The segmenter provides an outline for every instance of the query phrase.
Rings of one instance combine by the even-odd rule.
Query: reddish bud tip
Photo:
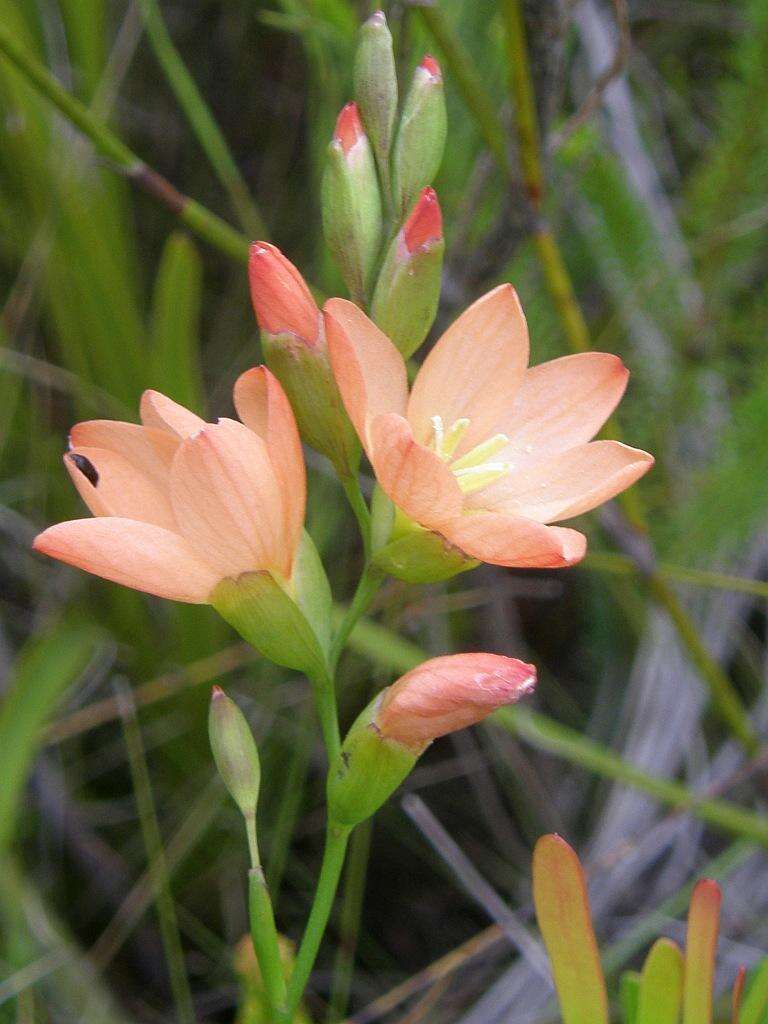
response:
[[[435,58],[428,54],[427,53],[422,60],[419,67],[423,69],[435,80],[442,80],[442,75],[440,66]]]
[[[405,244],[409,254],[430,243],[439,240],[442,236],[442,220],[441,211],[437,195],[434,189],[428,187],[423,190],[402,230]]]
[[[249,278],[253,307],[260,328],[271,334],[291,333],[309,345],[316,343],[319,334],[320,316],[318,308],[300,272],[275,246],[265,242],[256,242],[251,246],[249,261]]]
[[[212,699],[216,699],[225,696],[223,689],[217,685],[213,685],[211,695]]]
[[[340,143],[345,156],[349,154],[352,149],[365,135],[364,129],[359,115],[359,111],[356,103],[350,102],[343,107],[338,117],[333,136],[334,140]]]
[[[383,10],[379,9],[374,12],[367,20],[366,24],[379,26],[380,25],[386,25],[386,17]]]

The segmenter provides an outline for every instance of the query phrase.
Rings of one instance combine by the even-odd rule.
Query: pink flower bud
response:
[[[275,246],[265,242],[254,242],[250,249],[249,276],[253,307],[260,328],[272,335],[287,333],[294,335],[311,347],[317,344],[320,327],[320,316],[318,308],[300,272]]]
[[[442,76],[441,69],[439,64],[435,58],[428,54],[423,57],[423,58],[419,66],[422,69],[435,81],[442,81]]]
[[[357,103],[351,102],[345,105],[338,116],[333,136],[333,140],[341,145],[345,157],[349,157],[351,152],[366,138],[364,129],[359,114]]]
[[[515,702],[532,691],[536,683],[536,670],[534,666],[512,658],[485,653],[475,653],[440,657],[429,660],[405,675],[385,691],[373,722],[382,738],[393,740],[413,750],[421,750],[433,739],[480,721],[499,707]]]
[[[442,220],[441,211],[437,195],[433,188],[429,187],[423,190],[402,230],[402,235],[406,250],[410,256],[417,250],[442,239]]]

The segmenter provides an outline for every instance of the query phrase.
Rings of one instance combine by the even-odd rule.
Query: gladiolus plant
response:
[[[354,75],[356,96],[340,113],[328,149],[321,204],[326,241],[352,299],[331,297],[322,310],[298,268],[272,243],[252,243],[248,279],[265,362],[239,376],[232,397],[239,420],[223,417],[210,424],[164,395],[147,390],[140,403],[140,423],[93,421],[75,425],[63,463],[92,516],[51,526],[34,540],[37,551],[116,583],[167,599],[211,606],[265,658],[305,674],[311,686],[327,752],[327,837],[323,863],[302,942],[287,967],[258,850],[258,798],[264,785],[256,743],[243,712],[216,686],[210,706],[210,739],[216,766],[245,821],[251,861],[248,882],[251,929],[266,1019],[281,1024],[296,1020],[335,896],[351,830],[375,813],[404,781],[431,743],[533,693],[536,667],[516,658],[478,651],[431,658],[380,690],[342,735],[336,703],[336,669],[351,632],[387,575],[414,583],[442,580],[486,562],[510,568],[549,569],[573,566],[587,551],[584,533],[560,523],[590,511],[630,486],[653,466],[653,456],[610,439],[593,440],[623,396],[629,373],[616,356],[592,351],[529,367],[529,334],[519,296],[508,282],[477,299],[449,325],[422,361],[409,388],[406,364],[433,328],[439,302],[444,241],[442,215],[434,184],[447,132],[442,72],[435,58],[426,55],[416,68],[399,115],[393,46],[383,13],[377,11],[363,27]],[[570,947],[577,926],[587,935],[584,902],[573,902],[579,867],[555,844],[539,846],[535,876],[537,906],[561,993],[577,987],[590,1012],[563,1010],[567,1024],[608,1022],[591,940]],[[358,522],[364,561],[358,584],[343,617],[334,619],[329,580],[305,525],[306,473],[302,440],[330,461]],[[364,452],[376,481],[370,502],[363,494],[359,467]],[[684,1024],[709,1024],[705,1016],[687,1015]],[[640,1007],[648,984],[640,982]]]

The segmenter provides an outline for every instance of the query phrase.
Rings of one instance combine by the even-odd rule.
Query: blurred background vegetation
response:
[[[540,665],[537,717],[516,709],[478,730],[437,743],[398,797],[354,841],[345,888],[309,994],[312,1019],[485,1024],[553,1019],[531,946],[530,850],[541,832],[557,829],[578,847],[590,871],[595,920],[612,982],[659,930],[679,938],[691,879],[704,872],[721,878],[726,894],[720,984],[766,949],[768,893],[765,751],[768,462],[768,186],[768,6],[764,1],[532,0],[524,6],[545,183],[542,211],[534,209],[530,163],[520,160],[521,91],[509,45],[514,0],[386,4],[405,82],[425,50],[442,60],[449,107],[449,142],[437,186],[444,214],[448,253],[438,328],[486,288],[504,279],[515,283],[529,318],[534,363],[560,355],[586,338],[553,273],[552,242],[559,248],[595,347],[619,353],[633,373],[620,424],[626,439],[657,454],[657,469],[639,486],[634,528],[613,512],[584,519],[593,552],[581,568],[555,574],[483,568],[431,589],[390,583],[357,633],[342,669],[341,702],[345,722],[375,689],[428,653],[480,648],[522,656]],[[211,417],[231,413],[231,382],[260,358],[244,265],[247,239],[268,236],[324,294],[344,294],[319,230],[319,178],[336,113],[349,96],[356,28],[371,8],[351,0],[0,0],[0,37],[47,68],[93,119],[180,190],[234,227],[212,238],[205,215],[179,211],[99,152],[0,52],[0,577],[0,860],[0,1020],[109,1023],[234,1020],[242,984],[246,850],[237,812],[215,778],[205,730],[210,685],[217,681],[242,703],[260,739],[264,779],[260,831],[282,932],[299,937],[323,844],[323,759],[304,682],[253,658],[209,609],[159,603],[33,556],[29,542],[45,524],[83,514],[60,460],[69,426],[79,418],[134,418],[141,389],[155,387]],[[361,562],[354,523],[327,465],[311,456],[310,525],[341,603],[348,598]],[[257,998],[241,1009],[241,1024],[260,1021]]]

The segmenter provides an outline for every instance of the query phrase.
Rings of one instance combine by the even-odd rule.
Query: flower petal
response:
[[[430,659],[407,673],[385,691],[375,718],[376,726],[382,736],[414,748],[418,748],[438,737],[476,723],[501,706],[515,702],[533,690],[536,682],[536,670],[534,666],[512,658],[488,653],[474,653],[444,656]]]
[[[582,559],[586,552],[586,537],[572,529],[546,526],[523,517],[491,512],[476,512],[462,515],[443,525],[439,530],[445,538],[472,558],[508,567],[533,568],[558,568],[573,565]]]
[[[374,418],[385,413],[404,414],[407,404],[408,388],[405,364],[401,355],[392,343],[357,306],[347,300],[335,298],[325,304],[324,313],[329,354],[335,378],[348,414],[367,452],[371,455],[368,428]]]
[[[507,433],[512,443],[497,457],[510,460],[518,467],[547,454],[564,450],[591,441],[618,404],[626,388],[629,372],[619,358],[611,354],[598,352],[585,352],[558,358],[528,369],[514,403],[495,426],[495,432]]]
[[[377,478],[383,490],[407,516],[425,527],[437,526],[447,519],[460,515],[463,501],[463,496],[455,477],[444,462],[434,452],[415,442],[409,423],[401,416],[391,413],[377,416],[371,423],[372,463]]]
[[[278,484],[264,441],[244,425],[230,419],[222,419],[216,424],[208,424],[194,436],[182,442],[173,463],[170,482],[171,500],[180,532],[187,540],[193,550],[197,550],[224,576],[236,576],[246,571],[274,568],[288,576],[290,569],[290,553],[285,532],[284,506]]]
[[[119,517],[151,523],[172,531],[177,529],[167,491],[158,487],[150,478],[137,469],[126,459],[114,452],[101,448],[80,447],[64,454],[64,463],[81,497],[94,515]]]
[[[196,558],[188,544],[176,534],[155,525],[122,518],[102,517],[69,521],[51,527],[36,537],[33,547],[38,551],[111,581],[165,598],[190,603],[206,603],[219,578],[218,574],[208,565]]]
[[[182,440],[190,436],[205,425],[205,421],[194,413],[161,393],[153,390],[146,390],[142,395],[140,405],[140,414],[142,422],[146,427],[150,427],[167,432]]]
[[[471,495],[470,501],[475,507],[522,516],[545,524],[572,517],[593,509],[627,488],[654,465],[654,458],[647,453],[615,441],[603,440],[580,445],[563,452],[546,457],[519,472],[512,472],[486,488]]]
[[[491,291],[471,305],[440,338],[425,360],[416,378],[408,406],[407,416],[418,442],[427,443],[432,433],[432,416],[441,415],[446,430],[459,419],[468,418],[470,423],[456,451],[458,457],[490,436],[495,426],[511,409],[528,362],[529,348],[527,325],[517,294],[511,285],[504,284]]]
[[[237,380],[234,387],[234,401],[237,412],[242,422],[264,440],[281,489],[287,518],[286,526],[293,554],[299,543],[304,523],[306,500],[306,473],[300,438],[294,414],[282,387],[266,366],[260,366],[245,372]]]
[[[106,420],[97,420],[78,423],[70,431],[70,446],[75,449],[86,447],[106,449],[126,459],[133,467],[153,481],[158,488],[167,491],[169,470],[179,442],[177,438],[166,432],[131,423]]]

